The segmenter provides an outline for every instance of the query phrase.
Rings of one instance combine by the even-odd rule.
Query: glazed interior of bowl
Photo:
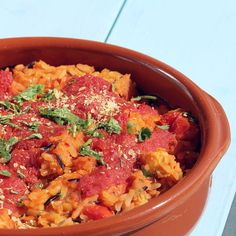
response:
[[[212,101],[209,96],[183,75],[165,64],[147,56],[125,49],[113,46],[95,42],[71,39],[55,38],[23,38],[19,39],[0,40],[0,67],[4,67],[17,64],[26,64],[41,59],[52,65],[71,64],[80,63],[92,65],[97,69],[107,68],[125,73],[130,73],[132,78],[137,84],[139,89],[149,94],[156,94],[163,98],[173,107],[180,107],[190,112],[198,119],[201,130],[201,136],[202,148],[199,160],[187,176],[174,187],[159,197],[151,200],[146,204],[133,210],[111,218],[96,222],[90,222],[83,225],[70,226],[63,229],[68,235],[75,233],[89,234],[95,231],[100,235],[127,232],[136,229],[162,217],[167,214],[177,206],[191,196],[211,173],[222,155],[228,144],[229,140],[229,133],[227,120],[223,117],[220,121],[217,116],[224,110],[219,110]],[[60,228],[53,228],[51,229],[40,229],[35,231],[27,230],[28,233],[36,235],[54,235],[62,233]],[[4,235],[9,235],[15,231],[9,232],[4,231]],[[222,124],[224,127],[224,133],[222,130]],[[221,137],[218,137],[221,131]]]

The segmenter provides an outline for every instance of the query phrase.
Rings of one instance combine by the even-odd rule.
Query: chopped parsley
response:
[[[131,101],[138,101],[146,99],[147,100],[157,100],[157,97],[156,96],[146,95],[141,95],[143,96],[139,96],[131,98]]]
[[[21,171],[20,169],[17,169],[17,172],[16,172],[19,177],[19,178],[24,179],[25,177],[25,176]]]
[[[9,124],[12,117],[13,116],[7,115],[1,115],[0,113],[0,124],[7,125],[5,124]]]
[[[11,102],[7,101],[0,101],[0,106],[2,106],[9,111],[13,112],[15,114],[20,114],[21,112],[21,111],[18,105],[15,104]]]
[[[91,149],[90,145],[92,141],[93,140],[89,139],[81,146],[80,151],[80,155],[85,156],[91,156],[95,158],[101,165],[105,165],[106,164],[103,159],[102,156],[102,154]]]
[[[87,135],[91,135],[93,137],[98,138],[102,138],[103,136],[102,134],[97,131],[98,127],[95,127],[91,129],[91,127],[94,123],[94,121],[90,113],[88,113],[87,116],[84,126],[84,130]]]
[[[166,125],[168,124],[164,125],[157,125],[158,128],[164,130],[169,130],[170,126],[171,125]]]
[[[29,136],[25,138],[25,140],[32,139],[42,139],[42,134],[38,133],[34,133]]]
[[[47,118],[52,120],[58,124],[61,125],[65,125],[69,124],[70,125],[74,125],[83,126],[84,124],[84,120],[72,113],[69,109],[65,108],[46,108],[40,107],[39,110],[40,115]]]
[[[72,125],[68,127],[68,131],[72,134],[73,137],[75,137],[77,132],[80,131],[80,126],[79,126],[76,124],[72,124]]]
[[[96,129],[98,128],[96,128],[92,130],[87,130],[89,129],[85,130],[85,132],[86,134],[91,136],[95,138],[102,138],[103,136],[103,134],[99,133]]]
[[[18,199],[16,203],[18,207],[23,207],[24,206],[24,202],[25,198],[23,195],[22,197]]]
[[[27,122],[23,121],[23,124],[29,128],[29,130],[36,132],[38,132],[39,127],[39,123],[29,122]]]
[[[0,124],[7,125],[12,126],[10,127],[21,129],[19,126],[11,122],[12,116],[10,115],[1,115],[0,113]]]
[[[115,92],[116,88],[115,83],[112,83],[112,92]]]
[[[0,175],[7,177],[10,177],[11,175],[11,173],[7,170],[0,170]]]
[[[35,184],[34,187],[35,188],[39,189],[43,189],[44,185],[42,182],[39,182]]]
[[[112,116],[108,121],[100,123],[98,126],[98,129],[102,128],[106,130],[109,134],[116,133],[116,134],[120,134],[121,130],[121,128],[117,120],[115,120]]]
[[[68,125],[68,129],[72,134],[74,138],[76,134],[76,133],[81,130],[81,128],[85,126],[85,124],[84,120],[72,113],[69,109],[65,108],[40,108],[39,111],[41,116],[45,117],[52,120],[58,124],[63,125]]]
[[[152,134],[150,129],[146,127],[147,128],[142,128],[138,133],[138,138],[139,142],[144,142],[145,140],[150,138]]]
[[[146,177],[150,177],[151,175],[149,172],[149,171],[144,168],[141,169],[144,176]]]
[[[42,100],[47,101],[51,101],[55,99],[58,99],[60,96],[60,92],[55,88],[51,90],[50,90],[42,96]]]
[[[23,113],[25,114],[29,112],[28,111],[31,109],[31,105],[27,105],[29,106],[26,106],[22,112]]]
[[[41,84],[37,84],[29,87],[25,90],[19,94],[17,95],[13,98],[15,102],[21,105],[22,105],[24,101],[28,101],[33,100],[35,99],[37,95],[42,94],[43,94],[44,87],[45,86]]]
[[[87,129],[93,124],[94,120],[92,119],[92,115],[89,113],[87,113],[87,115],[85,123],[85,128],[87,128]]]
[[[7,140],[4,140],[0,138],[0,163],[6,163],[10,161],[11,159],[11,151],[13,146],[19,141],[16,137],[13,137]]]
[[[127,130],[129,134],[130,132],[130,135],[133,131],[133,126],[129,121],[127,124]]]

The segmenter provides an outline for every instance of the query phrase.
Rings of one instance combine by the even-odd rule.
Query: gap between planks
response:
[[[115,19],[106,37],[104,41],[106,43],[108,40],[117,22],[125,6],[127,2],[127,0],[124,0],[121,6]]]

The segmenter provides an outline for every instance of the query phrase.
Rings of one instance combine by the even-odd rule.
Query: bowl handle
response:
[[[229,146],[231,137],[230,132],[230,128],[229,123],[227,117],[223,108],[215,98],[210,95],[206,93],[210,103],[211,103],[213,108],[214,108],[218,118],[218,127],[220,132],[218,133],[220,134],[218,138],[217,136],[217,140],[218,140],[216,148],[217,148],[219,153],[218,156],[222,157],[223,155],[227,150]]]

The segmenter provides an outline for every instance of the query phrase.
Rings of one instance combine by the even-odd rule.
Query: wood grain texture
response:
[[[233,204],[232,204],[229,216],[228,217],[224,230],[222,236],[235,236],[236,234],[236,228],[235,224],[236,214],[236,196],[235,194],[234,199]]]
[[[232,0],[221,1],[221,0],[196,1],[182,0],[177,1],[153,0],[141,1],[143,0],[128,0],[108,40],[109,43],[121,45],[145,53],[161,60],[169,64],[178,69],[185,74],[201,87],[219,100],[223,106],[227,114],[231,124],[232,136],[232,143],[230,148],[214,172],[213,177],[213,182],[211,191],[206,208],[197,226],[193,231],[191,236],[221,236],[233,198],[236,188],[235,177],[236,157],[236,113],[234,108],[236,101],[236,72],[235,68],[236,40],[235,28],[236,22],[236,2]]]
[[[10,1],[0,0],[0,38],[27,36],[55,36],[79,38],[103,41],[106,37],[124,1],[125,0],[91,0],[87,1],[79,0],[39,0],[41,1],[33,0],[14,0]]]

